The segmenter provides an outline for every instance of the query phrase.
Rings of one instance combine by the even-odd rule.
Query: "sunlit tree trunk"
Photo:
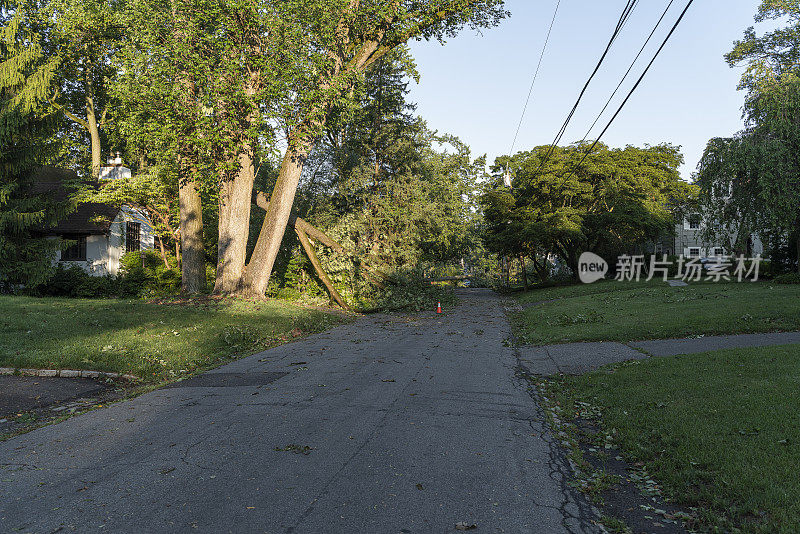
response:
[[[252,194],[255,177],[252,151],[247,143],[245,149],[239,156],[239,170],[235,178],[223,183],[220,190],[219,209],[217,273],[214,294],[228,294],[240,291],[245,271],[246,252],[249,233]]]
[[[87,127],[90,138],[91,152],[91,173],[94,178],[99,177],[101,165],[102,165],[101,142],[98,122],[93,100],[90,95],[86,97],[87,123]]]
[[[202,203],[197,184],[192,178],[182,180],[179,190],[180,226],[181,242],[181,251],[182,291],[189,294],[196,294],[205,290],[206,282],[204,253],[202,237],[203,224],[202,219]]]
[[[260,233],[245,274],[243,292],[253,296],[263,296],[266,291],[271,273],[277,256],[290,215],[296,191],[308,151],[308,147],[304,146],[300,149],[288,149],[284,156],[278,178],[272,193],[264,221]]]

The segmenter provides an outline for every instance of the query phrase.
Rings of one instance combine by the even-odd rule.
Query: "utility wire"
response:
[[[591,82],[596,75],[606,58],[610,50],[633,11],[638,4],[638,0],[628,0],[625,6],[613,33],[607,45],[594,70],[585,84],[579,95],[577,100],[567,117],[553,142],[550,146],[544,158],[537,169],[536,174],[541,170],[550,158],[556,147],[563,137],[577,109]]]
[[[670,0],[670,1],[663,13],[650,34],[619,83],[609,98],[602,110],[597,116],[580,143],[582,143],[586,140],[605,112],[611,103],[613,99],[625,81],[657,30],[660,26],[668,12],[671,8],[675,0]]]
[[[620,27],[620,32],[622,31],[627,24],[627,23],[629,19],[626,19],[622,24]],[[634,10],[639,1],[640,0],[635,0],[635,1],[631,9],[631,13]]]
[[[542,63],[550,38],[553,28],[560,6],[561,0],[558,0],[555,9],[544,44],[530,87],[529,91],[512,143],[511,148],[509,152],[509,156],[512,156],[521,127],[535,86]]]
[[[654,63],[678,27],[695,0],[689,0],[686,6],[650,62],[649,63],[612,118],[590,148],[584,155],[580,162],[573,169],[564,181],[566,182],[585,161],[600,141],[603,136],[608,130],[619,115],[633,94],[639,86]]]
[[[608,53],[627,22],[631,14],[640,0],[629,0],[624,9],[617,26],[604,52],[582,90],[575,104],[569,114],[557,136],[551,148],[554,149],[561,140],[591,82],[598,72]]]

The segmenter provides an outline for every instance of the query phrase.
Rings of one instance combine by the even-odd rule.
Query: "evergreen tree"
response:
[[[70,208],[69,202],[59,203],[32,190],[33,175],[44,159],[53,148],[51,137],[55,129],[54,118],[43,105],[54,73],[55,63],[45,58],[37,35],[20,26],[21,16],[4,6],[0,6],[0,123],[0,285],[8,289],[18,285],[34,286],[46,280],[52,269],[53,254],[60,245],[59,241],[45,238],[39,231],[52,224]]]

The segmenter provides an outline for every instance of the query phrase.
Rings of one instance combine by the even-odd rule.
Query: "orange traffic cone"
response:
[[[441,314],[442,312],[441,304],[439,301],[437,304],[437,308],[436,312],[437,314]]]

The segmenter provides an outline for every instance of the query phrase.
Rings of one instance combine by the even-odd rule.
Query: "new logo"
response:
[[[586,284],[591,284],[605,277],[605,276],[608,271],[608,264],[604,259],[593,253],[589,252],[585,252],[581,256],[578,263],[579,275],[580,280]]]

